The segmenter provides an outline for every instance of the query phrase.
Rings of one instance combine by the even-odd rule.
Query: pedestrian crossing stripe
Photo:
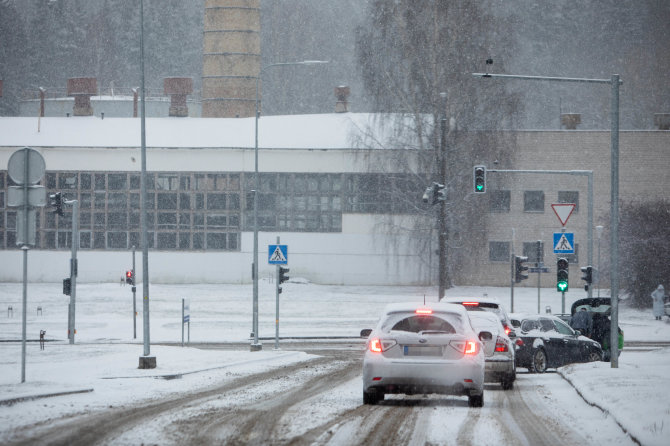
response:
[[[277,246],[270,258],[271,263],[272,262],[285,262],[287,261],[282,252],[279,246]]]

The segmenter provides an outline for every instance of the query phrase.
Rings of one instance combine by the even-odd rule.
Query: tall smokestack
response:
[[[260,48],[260,11],[259,0],[205,0],[202,97],[202,117],[251,117],[255,115],[256,80],[260,72],[261,57]]]

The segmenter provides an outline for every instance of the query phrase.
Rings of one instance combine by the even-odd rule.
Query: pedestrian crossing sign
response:
[[[287,257],[288,259],[287,250],[287,245],[268,245],[268,264],[287,264],[288,262]]]
[[[553,236],[554,249],[554,253],[559,254],[575,254],[574,233],[566,233],[562,232],[560,233],[554,233]]]

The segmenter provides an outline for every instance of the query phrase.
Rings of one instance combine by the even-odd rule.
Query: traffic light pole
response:
[[[136,303],[136,287],[135,283],[136,279],[135,273],[136,269],[136,264],[135,259],[136,249],[133,244],[132,251],[132,288],[131,288],[133,296],[133,339],[136,339],[136,320],[137,316]]]
[[[76,331],[75,324],[76,288],[76,278],[78,273],[77,256],[77,252],[79,243],[78,226],[78,200],[63,200],[63,204],[72,205],[72,221],[70,273],[70,301],[68,309],[68,336],[70,344],[74,344]]]
[[[512,75],[481,73],[472,73],[475,77],[547,81],[583,83],[609,84],[611,88],[610,126],[611,142],[611,178],[610,241],[611,324],[611,345],[618,345],[618,295],[619,291],[618,262],[619,189],[619,91],[621,82],[619,74],[612,74],[610,79],[596,79],[517,75]],[[592,214],[588,227],[590,244],[589,253],[589,264],[593,265],[592,258]],[[618,368],[618,354],[611,354],[611,368]],[[591,290],[588,297],[592,297]]]

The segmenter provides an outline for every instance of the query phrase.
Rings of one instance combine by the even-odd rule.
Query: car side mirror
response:
[[[580,330],[575,330],[575,333],[577,337],[581,336],[582,334]]]
[[[492,339],[492,333],[487,331],[481,331],[479,334],[479,339],[482,341],[488,341]]]
[[[372,331],[372,329],[362,329],[360,333],[360,337],[365,338],[369,337]]]

